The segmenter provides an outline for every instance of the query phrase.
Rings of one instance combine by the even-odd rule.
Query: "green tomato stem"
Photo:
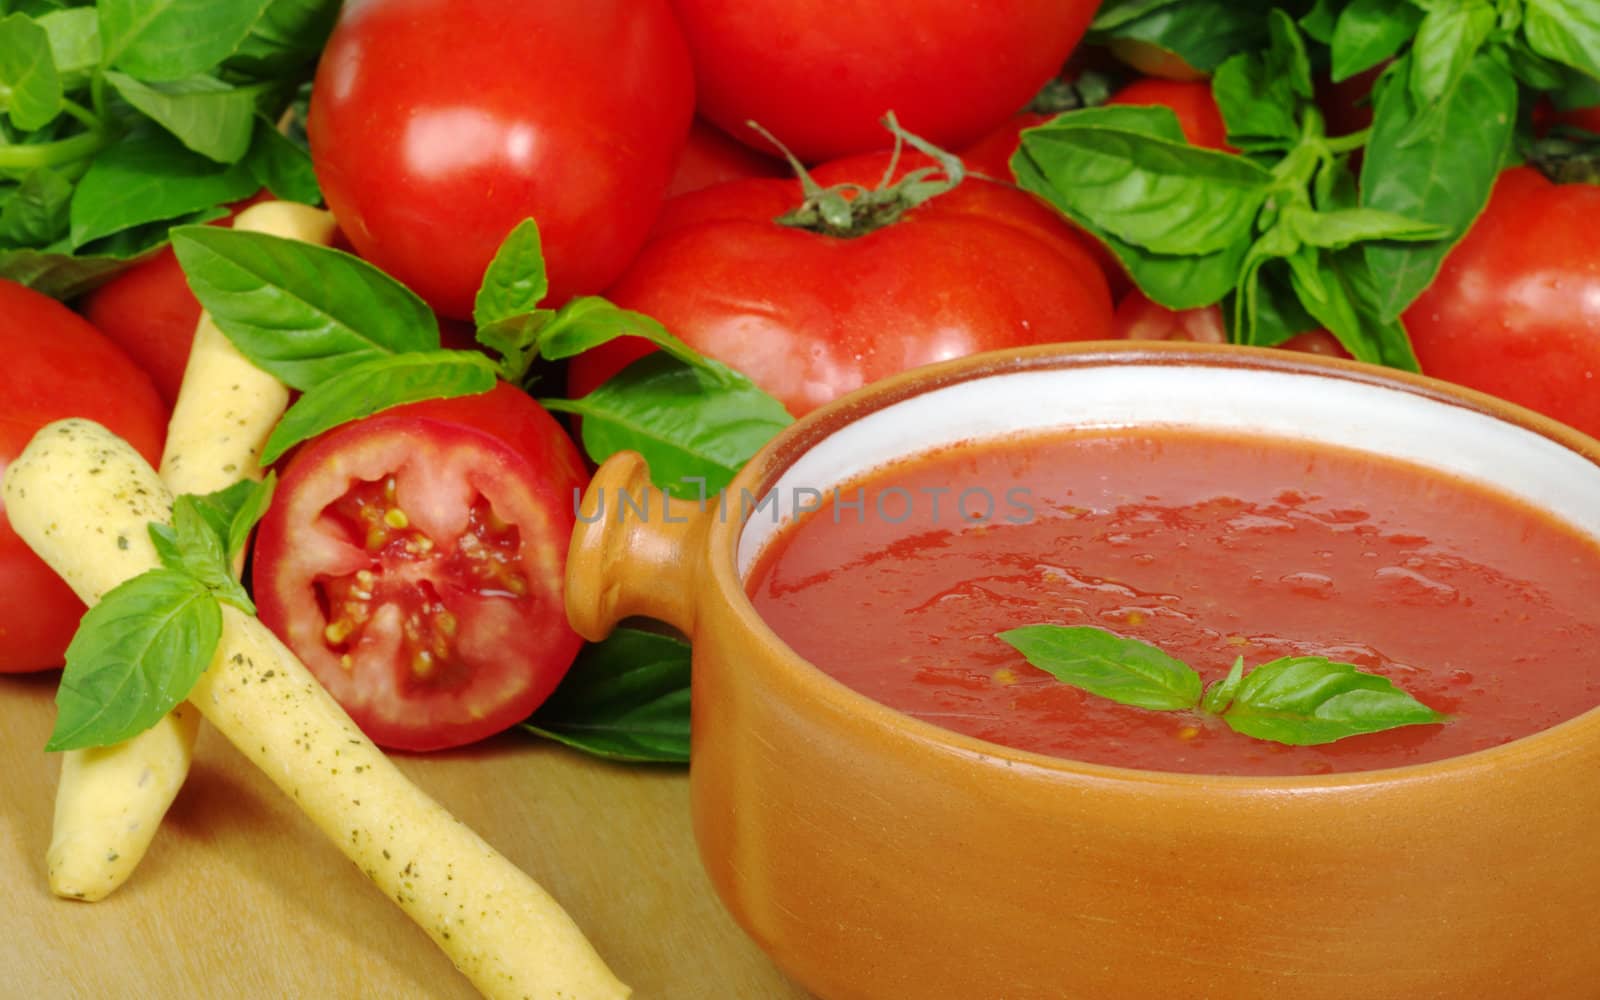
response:
[[[106,95],[106,85],[104,73],[100,70],[96,70],[92,76],[90,84],[91,101],[95,114],[104,120],[108,113],[108,107]]]
[[[788,160],[803,188],[803,204],[773,220],[779,224],[841,239],[858,238],[895,223],[906,212],[957,187],[966,178],[965,166],[959,158],[902,129],[891,111],[882,122],[896,140],[882,180],[875,189],[848,182],[823,189],[799,161],[782,143],[754,122],[747,123],[781,150]],[[892,180],[906,144],[927,156],[937,165],[912,170],[897,181]]]
[[[1371,129],[1367,128],[1360,131],[1337,137],[1331,136],[1324,137],[1323,141],[1329,151],[1335,155],[1350,152],[1364,147],[1370,139]]]
[[[101,130],[103,124],[102,119],[91,110],[70,99],[63,99],[63,109],[71,116],[83,124],[91,131]]]
[[[94,129],[54,142],[30,145],[0,146],[0,170],[34,169],[40,167],[54,167],[88,158],[111,144],[115,136],[108,130]]]

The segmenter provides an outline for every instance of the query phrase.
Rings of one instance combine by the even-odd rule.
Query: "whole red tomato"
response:
[[[151,463],[159,462],[168,413],[148,378],[125,353],[74,312],[50,298],[11,281],[0,279],[0,401],[0,476],[43,425],[69,416],[92,419],[125,438]],[[67,646],[85,609],[69,588],[17,536],[7,519],[0,515],[0,672],[30,671],[60,666]]]
[[[772,221],[802,201],[799,181],[755,180],[719,185],[675,199],[664,212],[651,241],[608,295],[619,305],[652,315],[692,346],[748,375],[797,417],[859,386],[912,367],[986,350],[1048,342],[1106,338],[1111,331],[1111,301],[1105,277],[1081,239],[1053,210],[1017,188],[972,177],[903,214],[898,220],[855,237],[825,235]],[[648,349],[621,339],[573,360],[569,388],[580,396]],[[887,167],[887,154],[873,154],[827,165],[813,173],[818,184],[877,184]]]
[[[148,374],[164,402],[170,407],[177,398],[195,329],[202,311],[170,246],[89,293],[79,305],[91,323],[122,348]]]
[[[665,0],[372,0],[346,6],[320,61],[307,121],[313,161],[330,208],[359,254],[410,286],[445,315],[466,319],[488,261],[513,226],[531,215],[540,224],[553,304],[604,288],[620,273],[647,235],[688,131],[694,102],[692,72],[685,44]]]
[[[272,504],[261,523],[254,551],[253,582],[260,618],[302,659],[373,741],[387,747],[419,751],[462,745],[501,731],[528,716],[556,687],[582,644],[565,617],[562,586],[567,545],[575,521],[574,496],[588,478],[575,446],[552,417],[522,392],[503,383],[488,394],[409,404],[339,427],[302,447],[285,468]]]
[[[891,138],[878,121],[893,110],[904,128],[946,148],[959,148],[993,129],[1055,75],[1082,36],[1099,5],[1098,0],[1013,0],[999,5],[957,0],[880,0],[874,3],[826,3],[821,0],[672,0],[693,54],[701,113],[739,140],[763,148],[744,123],[754,119],[804,161],[815,162],[890,146]]]
[[[1591,435],[1600,437],[1600,242],[1594,229],[1600,217],[1600,186],[1585,184],[1555,185],[1531,167],[1517,167],[1501,172],[1485,211],[1448,257],[1434,282],[1403,316],[1424,373],[1493,394],[1549,415]]]

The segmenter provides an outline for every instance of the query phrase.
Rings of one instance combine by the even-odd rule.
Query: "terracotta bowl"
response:
[[[1523,410],[1437,382],[1283,352],[1186,346],[1089,344],[986,355],[921,370],[868,388],[799,422],[758,455],[731,485],[726,516],[715,502],[662,504],[637,456],[616,456],[593,481],[569,563],[569,615],[580,632],[597,639],[625,616],[654,616],[688,634],[694,644],[692,808],[701,857],[720,896],[742,926],[796,982],[830,1000],[1094,998],[1596,998],[1600,989],[1600,710],[1494,749],[1419,766],[1312,777],[1242,778],[1134,771],[1039,756],[965,737],[898,713],[846,688],[794,654],[755,614],[740,577],[775,529],[766,509],[740,523],[738,496],[784,495],[795,484],[824,488],[886,461],[944,443],[1038,427],[1158,424],[1246,429],[1368,449],[1493,482],[1600,537],[1600,443]],[[643,515],[616,502],[623,492],[650,505]]]

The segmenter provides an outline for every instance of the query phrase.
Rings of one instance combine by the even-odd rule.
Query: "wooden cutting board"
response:
[[[41,751],[53,720],[55,674],[0,679],[0,994],[32,1000],[195,997],[281,998],[469,998],[477,995],[440,952],[223,739],[204,730],[190,779],[134,879],[105,901],[89,904],[58,900],[49,893],[43,873],[58,762]],[[472,750],[399,759],[408,775],[559,898],[636,997],[670,1000],[802,998],[723,911],[699,865],[691,833],[686,772],[679,768],[620,767],[510,733]]]

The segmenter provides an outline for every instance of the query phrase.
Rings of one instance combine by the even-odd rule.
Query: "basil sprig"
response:
[[[1401,315],[1435,277],[1445,257],[1483,209],[1499,171],[1509,163],[1522,95],[1547,92],[1562,106],[1574,92],[1594,96],[1600,77],[1600,12],[1577,0],[1338,0],[1278,4],[1265,14],[1251,5],[1165,0],[1112,0],[1101,7],[1091,37],[1113,46],[1134,41],[1169,52],[1212,76],[1212,89],[1239,157],[1188,148],[1170,116],[1072,112],[1026,134],[1012,167],[1022,185],[1046,197],[1114,250],[1146,295],[1173,309],[1223,303],[1234,342],[1269,346],[1321,325],[1360,360],[1416,370]],[[1316,70],[1340,81],[1393,60],[1375,85],[1373,128],[1350,136],[1328,137],[1312,91]],[[1357,185],[1352,154],[1364,148]]]
[[[171,525],[150,523],[150,536],[162,564],[115,587],[86,612],[67,650],[57,698],[58,716],[46,750],[55,751],[112,745],[144,732],[184,700],[209,665],[221,638],[221,601],[253,615],[255,607],[233,572],[253,526],[265,510],[275,481],[269,476],[265,483],[243,482],[207,496],[183,495],[175,499]]]
[[[308,79],[340,7],[337,0],[154,0],[32,0],[0,8],[0,112],[0,274],[64,299],[81,292],[165,241],[170,226],[218,218],[226,206],[266,187],[280,198],[316,202],[320,196],[305,148],[279,135],[273,124]]]
[[[367,262],[344,252],[258,233],[197,226],[174,229],[171,241],[192,289],[224,334],[253,363],[302,393],[270,434],[261,459],[271,463],[296,444],[355,419],[414,401],[487,393],[499,378],[517,384],[529,382],[537,359],[561,360],[621,336],[643,336],[662,350],[639,361],[581,400],[543,399],[548,408],[583,415],[583,445],[597,463],[620,449],[638,450],[649,460],[657,484],[687,497],[721,489],[749,457],[792,420],[781,405],[739,373],[698,354],[648,316],[622,309],[598,297],[579,297],[554,310],[539,306],[548,289],[537,226],[530,218],[511,231],[487,269],[474,307],[478,341],[499,355],[498,362],[478,351],[443,350],[436,316],[415,293]]]
[[[1067,113],[1025,134],[1012,166],[1022,186],[1047,198],[1113,249],[1147,296],[1179,310],[1229,301],[1235,341],[1272,346],[1317,325],[1327,327],[1358,359],[1415,370],[1417,365],[1404,330],[1377,308],[1377,280],[1357,246],[1437,239],[1446,232],[1441,225],[1356,202],[1348,155],[1360,144],[1327,137],[1313,97],[1311,60],[1301,29],[1284,10],[1274,9],[1266,20],[1268,43],[1262,52],[1237,54],[1218,65],[1212,87],[1239,155],[1192,147],[1185,140],[1167,109],[1094,109]]]
[[[1232,730],[1254,738],[1292,745],[1318,745],[1361,734],[1380,732],[1405,726],[1442,723],[1448,719],[1382,677],[1360,671],[1356,666],[1317,656],[1283,657],[1245,672],[1243,657],[1237,658],[1228,676],[1203,690],[1199,673],[1151,645],[1090,626],[1031,625],[999,633],[997,637],[1022,653],[1030,664],[1075,687],[1122,704],[1167,711],[1198,711],[1219,716]]]

